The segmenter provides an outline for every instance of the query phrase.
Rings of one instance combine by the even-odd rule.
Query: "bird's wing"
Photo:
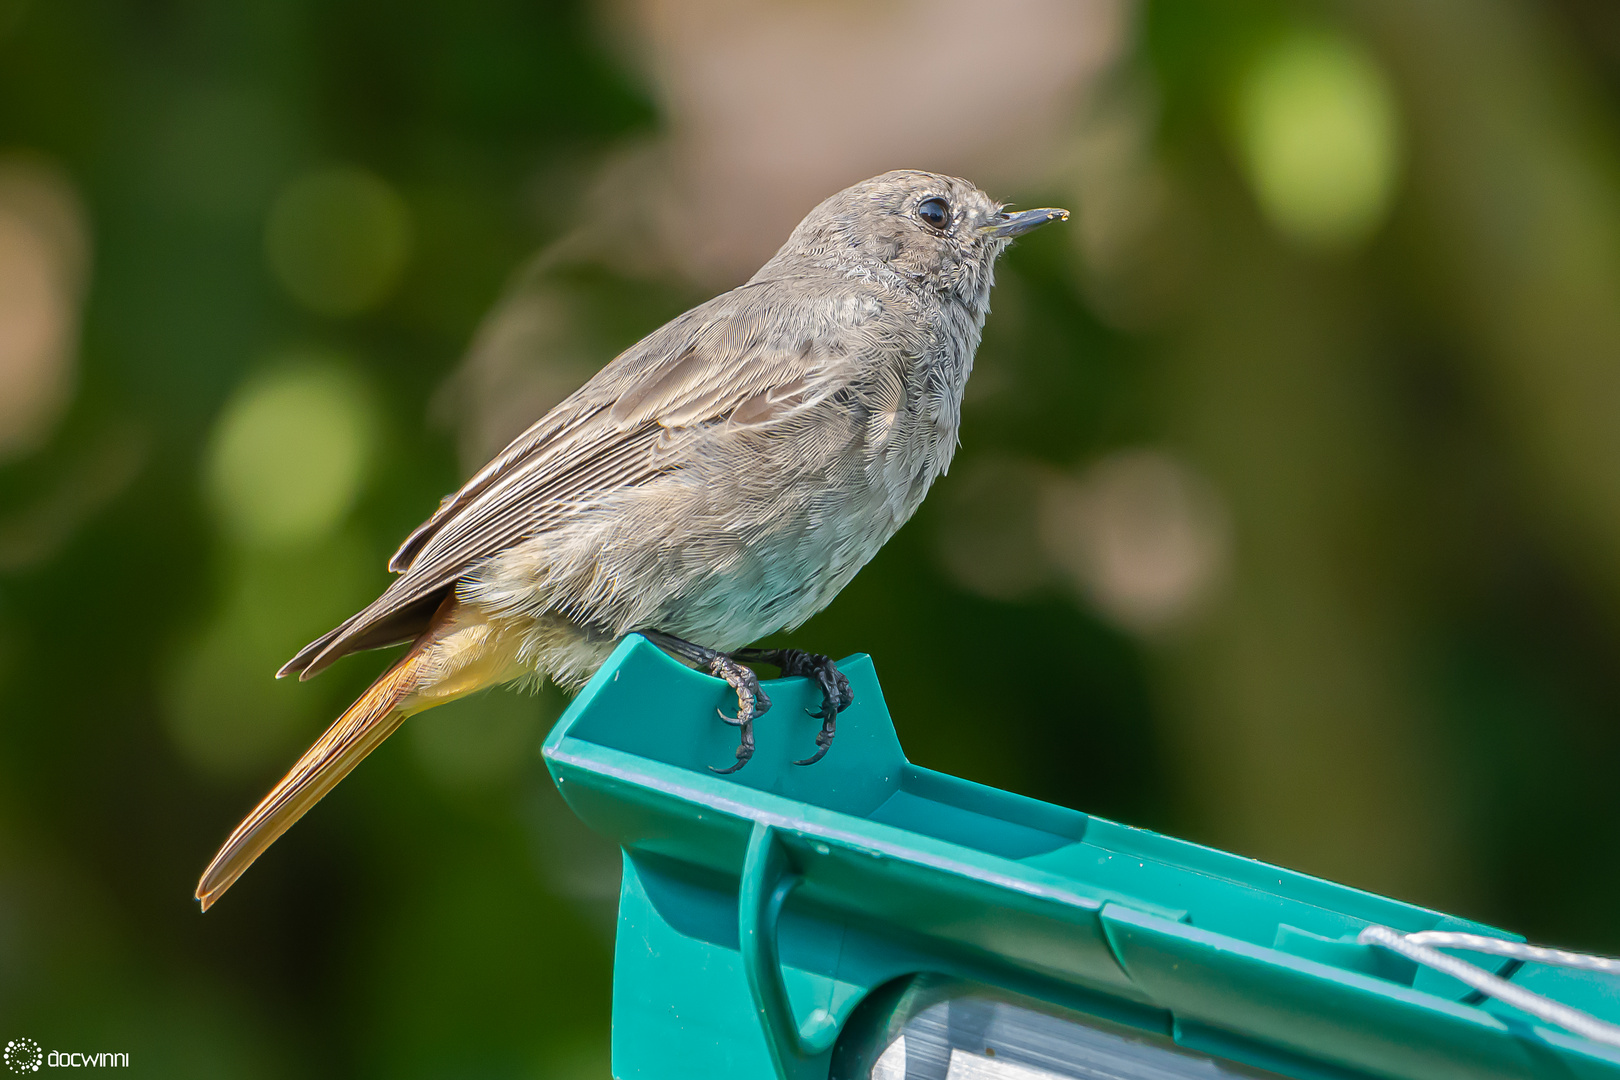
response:
[[[667,432],[726,421],[742,424],[766,423],[810,403],[832,380],[817,378],[843,359],[822,328],[829,324],[802,308],[804,294],[766,280],[744,286],[689,311],[626,351],[518,438],[452,496],[406,540],[389,565],[402,574],[374,603],[300,652],[279,673],[309,678],[346,652],[389,644],[414,636],[448,589],[474,565],[520,540],[538,534],[570,508],[603,491],[647,481],[670,467],[657,451]]]

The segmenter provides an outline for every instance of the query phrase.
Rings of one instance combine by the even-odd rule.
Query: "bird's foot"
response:
[[[791,649],[768,650],[744,649],[729,654],[733,659],[751,663],[762,662],[778,667],[784,677],[807,677],[816,681],[824,695],[821,710],[808,713],[824,722],[815,739],[817,750],[811,757],[795,762],[798,766],[817,763],[828,752],[836,734],[836,717],[853,703],[853,695],[849,682],[828,656]]]
[[[753,722],[770,709],[771,703],[756,675],[746,664],[765,663],[779,668],[784,677],[810,677],[820,686],[823,699],[819,711],[805,710],[823,723],[815,739],[816,753],[794,764],[810,766],[823,758],[836,738],[836,716],[853,705],[853,694],[849,682],[828,656],[795,649],[741,649],[726,654],[655,630],[641,630],[641,634],[667,652],[726,681],[738,698],[738,711],[735,719],[719,711],[720,719],[740,729],[740,743],[736,752],[736,762],[725,769],[710,767],[719,774],[734,773],[748,763],[754,753]]]
[[[748,763],[754,753],[753,722],[771,708],[770,699],[761,687],[757,675],[742,662],[732,656],[656,630],[644,629],[639,632],[651,642],[680,660],[703,669],[727,682],[737,696],[738,708],[736,718],[726,716],[723,711],[717,710],[722,720],[741,729],[735,763],[725,769],[710,767],[719,774],[733,773]]]
[[[713,675],[726,681],[736,693],[738,701],[738,715],[734,718],[726,716],[722,711],[716,710],[722,720],[740,728],[740,740],[734,764],[726,768],[710,768],[718,774],[734,773],[748,763],[754,753],[753,720],[770,709],[771,702],[761,687],[757,676],[751,669],[727,655],[717,653],[707,664],[708,671]]]

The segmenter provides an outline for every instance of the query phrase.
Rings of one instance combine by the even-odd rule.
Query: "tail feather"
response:
[[[202,875],[195,894],[205,912],[267,848],[393,732],[407,716],[399,705],[418,686],[431,634],[377,680],[296,763],[288,773],[233,832]]]
[[[453,589],[447,587],[426,594],[404,603],[398,603],[387,592],[374,603],[303,648],[276,673],[277,679],[296,674],[302,682],[310,679],[343,656],[353,652],[385,647],[418,638],[442,620],[446,603],[453,607]]]
[[[277,671],[275,678],[281,679],[294,674],[301,675],[309,667],[316,656],[325,650],[327,646],[352,624],[355,618],[351,618],[307,645]]]

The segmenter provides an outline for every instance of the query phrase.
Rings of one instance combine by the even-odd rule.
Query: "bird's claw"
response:
[[[817,672],[816,678],[823,692],[823,704],[819,710],[804,709],[807,715],[826,721],[835,720],[839,713],[848,709],[853,702],[853,695],[847,679],[841,672],[829,664],[827,668],[835,678],[824,678],[824,672]]]
[[[743,649],[731,654],[711,654],[705,663],[709,673],[726,681],[737,695],[739,713],[733,718],[717,708],[717,713],[724,722],[740,729],[740,742],[736,752],[737,762],[726,768],[710,767],[715,773],[723,775],[736,772],[750,761],[754,752],[753,721],[770,709],[771,702],[760,685],[757,675],[744,664],[751,662],[764,662],[777,666],[785,677],[807,677],[813,679],[821,690],[823,700],[819,710],[806,710],[807,714],[823,722],[815,740],[816,752],[810,757],[794,763],[798,765],[811,765],[821,760],[832,746],[836,733],[836,717],[853,704],[853,693],[848,680],[827,656],[793,649],[773,650]]]
[[[853,693],[848,680],[827,656],[794,650],[783,650],[780,656],[783,675],[811,677],[820,687],[823,697],[821,708],[817,711],[806,710],[807,714],[824,722],[816,737],[817,750],[811,757],[795,762],[796,765],[811,765],[821,760],[829,750],[836,733],[836,717],[853,703]]]
[[[739,770],[752,758],[752,746],[746,743],[738,747],[736,763],[729,767],[725,768],[710,766],[711,771],[719,775],[725,775],[733,773]]]
[[[795,761],[795,765],[804,766],[813,765],[822,759],[830,748],[835,732],[830,718],[816,737],[817,750],[812,756],[806,759]]]
[[[736,752],[736,763],[726,768],[709,767],[716,773],[723,775],[735,772],[748,763],[754,752],[753,721],[770,709],[771,701],[761,687],[757,676],[752,670],[722,653],[709,662],[708,669],[711,674],[726,681],[736,693],[738,701],[738,715],[734,718],[726,716],[721,709],[716,710],[721,720],[740,729],[740,742]]]

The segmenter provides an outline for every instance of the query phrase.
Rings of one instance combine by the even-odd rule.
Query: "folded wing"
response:
[[[347,653],[411,640],[425,631],[435,610],[457,581],[482,561],[520,540],[542,534],[572,507],[605,490],[645,482],[671,466],[658,452],[660,440],[669,430],[725,422],[758,423],[811,401],[835,357],[810,317],[794,318],[793,304],[804,304],[804,290],[785,290],[778,281],[749,283],[685,313],[625,352],[524,433],[450,497],[406,540],[389,564],[401,576],[372,604],[303,649],[277,673],[308,679]]]

